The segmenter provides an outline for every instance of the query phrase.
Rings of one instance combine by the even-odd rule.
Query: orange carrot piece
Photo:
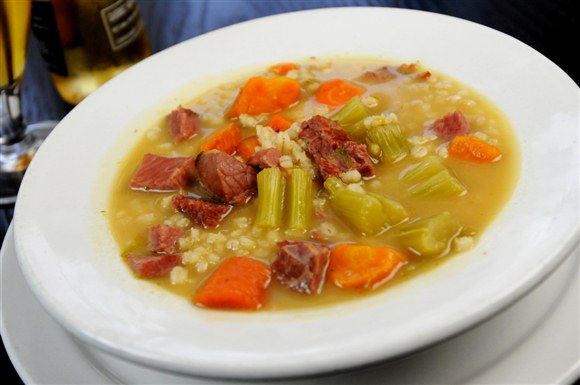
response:
[[[268,124],[268,126],[272,128],[275,132],[285,131],[290,128],[293,122],[279,114],[274,114],[271,118]]]
[[[269,68],[269,71],[278,75],[285,75],[290,71],[298,68],[298,65],[293,63],[279,63],[275,65],[274,65]]]
[[[330,257],[330,262],[327,274],[329,279],[338,287],[350,289],[359,289],[376,288],[392,278],[396,273],[400,267],[407,263],[403,256],[393,249],[382,247],[373,247],[365,245],[345,244],[338,244],[332,251]]]
[[[214,149],[220,150],[227,153],[231,155],[236,151],[238,143],[242,140],[242,134],[240,128],[234,123],[232,123],[218,131],[209,137],[200,147],[200,151],[206,151]]]
[[[472,136],[455,136],[448,146],[448,151],[449,155],[460,159],[481,163],[488,163],[499,159],[502,154],[498,148]]]
[[[300,83],[296,80],[285,77],[275,77],[271,78],[259,77],[254,77],[249,79],[241,89],[229,111],[227,113],[227,117],[234,118],[243,113],[251,115],[256,115],[264,113],[272,113],[286,108],[297,102],[300,97],[301,89]]]
[[[240,141],[237,147],[236,153],[241,156],[245,163],[256,151],[256,147],[261,145],[256,134],[251,136],[247,137]]]
[[[321,84],[316,92],[316,98],[317,102],[331,106],[339,106],[344,104],[349,101],[352,97],[363,94],[366,90],[365,88],[342,79],[332,79]]]
[[[222,309],[255,310],[259,309],[264,304],[266,295],[266,290],[271,280],[271,270],[269,265],[249,257],[238,256],[229,258],[222,262],[218,267],[210,276],[196,293],[193,299],[194,304],[202,307]]]

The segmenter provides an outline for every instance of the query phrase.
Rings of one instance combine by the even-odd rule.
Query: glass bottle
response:
[[[76,104],[107,81],[130,66],[150,55],[151,51],[147,35],[135,0],[34,0],[32,8],[32,32],[40,44],[42,56],[48,67],[55,85],[62,98],[70,104]]]
[[[20,185],[29,164],[46,137],[56,125],[56,121],[47,121],[27,125],[22,115],[21,100],[21,89],[26,59],[27,46],[30,26],[31,0],[0,0],[0,205],[11,205],[15,202]]]

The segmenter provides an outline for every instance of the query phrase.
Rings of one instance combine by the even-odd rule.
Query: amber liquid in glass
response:
[[[21,78],[24,71],[30,18],[31,1],[11,1],[1,0],[0,5],[0,43],[1,47],[0,54],[0,89],[4,89],[13,85],[17,80]]]
[[[34,0],[32,12],[32,30],[41,45],[43,57],[48,66],[56,88],[64,100],[71,104],[76,104],[107,81],[135,63],[151,54],[147,35],[143,27],[136,0],[94,0],[90,1],[74,0]]]
[[[22,77],[24,72],[30,21],[31,1],[12,1],[0,0],[0,7],[0,205],[13,203],[25,171],[39,145],[35,138],[27,134],[27,129],[22,116],[20,93]]]

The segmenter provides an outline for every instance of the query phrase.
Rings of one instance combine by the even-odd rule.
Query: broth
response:
[[[518,179],[520,163],[518,144],[510,124],[498,108],[477,92],[446,75],[419,66],[401,67],[397,64],[365,60],[311,58],[302,62],[283,76],[295,79],[301,84],[300,100],[288,108],[277,112],[292,121],[300,123],[315,115],[331,116],[343,106],[331,107],[316,101],[315,94],[322,83],[331,79],[345,79],[366,89],[361,96],[370,116],[395,114],[409,146],[408,156],[393,163],[373,158],[375,176],[351,183],[348,188],[354,191],[385,194],[405,208],[409,217],[403,224],[447,211],[461,223],[461,232],[453,235],[447,250],[434,256],[423,256],[402,244],[393,235],[400,224],[386,226],[376,235],[365,235],[354,228],[331,208],[329,196],[319,176],[314,181],[316,193],[313,201],[314,211],[309,231],[301,232],[284,228],[267,230],[254,225],[259,198],[253,197],[247,204],[237,205],[216,229],[203,229],[193,226],[191,221],[173,209],[171,201],[176,192],[139,191],[128,187],[144,156],[149,153],[168,157],[183,156],[196,157],[200,147],[213,133],[234,121],[241,129],[243,137],[256,135],[256,126],[267,126],[271,114],[245,115],[230,120],[225,114],[235,100],[247,77],[219,87],[194,98],[181,106],[199,114],[202,128],[198,135],[177,145],[169,132],[166,115],[151,125],[120,167],[110,201],[110,227],[124,258],[131,253],[144,255],[149,254],[147,232],[150,226],[163,223],[184,229],[185,233],[179,240],[179,252],[182,262],[179,272],[165,277],[151,278],[152,282],[190,300],[201,284],[222,261],[231,256],[250,256],[271,263],[277,258],[279,240],[319,242],[331,246],[345,242],[381,247],[386,245],[398,251],[407,262],[392,279],[376,289],[341,289],[327,281],[320,294],[308,295],[294,292],[272,277],[263,309],[283,309],[331,304],[380,292],[401,281],[411,279],[472,247],[508,200]],[[449,155],[448,141],[432,132],[433,122],[456,110],[460,110],[470,124],[469,135],[501,149],[501,159],[484,164],[471,162]],[[429,156],[435,156],[466,189],[466,193],[458,196],[427,198],[410,196],[411,185],[400,180],[404,174]],[[376,71],[385,66],[393,78],[383,82],[366,81],[361,75],[368,71]],[[267,68],[253,76],[274,76]],[[188,194],[198,194],[199,187],[188,187]],[[296,123],[290,130],[300,129]]]

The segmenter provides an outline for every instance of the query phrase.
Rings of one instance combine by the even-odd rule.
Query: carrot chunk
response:
[[[301,92],[301,87],[299,82],[293,79],[278,76],[273,78],[257,77],[250,78],[241,89],[229,111],[227,113],[227,117],[234,118],[242,114],[256,115],[264,113],[272,113],[287,108],[299,100]]]
[[[277,114],[276,114],[271,117],[271,118],[268,124],[268,126],[272,128],[275,132],[285,131],[290,128],[293,122],[290,120],[281,115]]]
[[[290,71],[298,68],[298,65],[294,63],[279,63],[275,65],[274,65],[269,68],[269,71],[276,74],[281,76],[285,75]]]
[[[321,84],[316,92],[316,98],[317,102],[331,106],[339,106],[344,104],[349,101],[352,97],[363,94],[366,90],[362,87],[342,79],[332,79]]]
[[[214,149],[220,150],[231,155],[234,154],[237,148],[238,144],[242,139],[242,134],[240,128],[234,123],[232,123],[218,131],[208,138],[200,147],[200,151],[206,151]]]
[[[449,143],[448,150],[449,155],[461,159],[481,163],[489,163],[499,159],[502,154],[498,148],[472,136],[457,136]]]
[[[194,304],[202,307],[222,309],[255,310],[259,309],[264,304],[266,293],[266,289],[271,280],[271,270],[269,265],[249,257],[238,256],[226,259],[210,276],[196,293],[193,299]]]
[[[393,277],[401,266],[405,265],[406,261],[397,251],[392,249],[383,247],[373,247],[365,245],[345,244],[339,244],[332,251],[330,257],[330,262],[327,274],[329,279],[338,287],[350,289],[360,289],[375,288],[381,285]]]
[[[245,163],[250,158],[256,151],[256,147],[261,145],[257,136],[258,135],[253,135],[245,138],[238,143],[236,153],[241,156]]]

